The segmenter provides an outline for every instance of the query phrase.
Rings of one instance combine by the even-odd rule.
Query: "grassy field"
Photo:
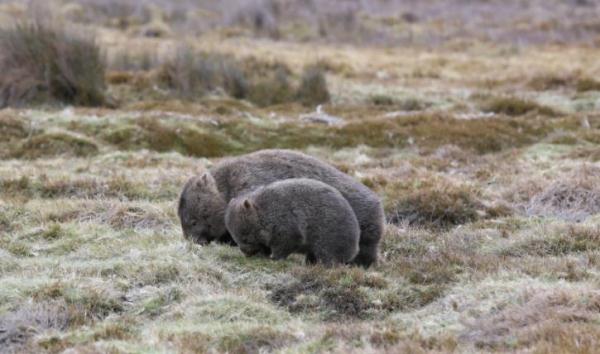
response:
[[[72,95],[57,83],[23,88],[23,96],[8,95],[21,88],[0,79],[0,100],[9,97],[0,113],[0,352],[132,353],[147,352],[216,353],[308,353],[491,352],[594,353],[600,346],[600,58],[598,23],[590,22],[591,5],[573,5],[569,23],[558,23],[538,1],[517,24],[503,18],[515,10],[496,1],[447,6],[449,16],[472,13],[474,18],[461,28],[451,19],[432,18],[435,1],[399,8],[399,16],[382,17],[373,8],[355,17],[350,30],[389,41],[368,46],[369,38],[343,38],[346,16],[338,27],[332,22],[320,39],[309,24],[291,21],[283,15],[275,25],[248,26],[246,22],[215,18],[214,9],[196,11],[195,16],[211,18],[206,28],[179,19],[176,8],[122,14],[102,13],[101,1],[64,2],[54,20],[93,33],[108,66],[85,79],[103,81],[97,95],[85,95],[75,76]],[[384,202],[388,222],[378,265],[369,269],[305,266],[300,256],[280,262],[244,257],[237,248],[214,244],[202,247],[184,241],[176,214],[177,195],[187,179],[225,157],[265,148],[293,148],[324,159],[376,191]],[[32,9],[2,1],[0,13],[13,18],[30,16]],[[487,10],[501,9],[485,35],[476,31]],[[93,8],[98,22],[83,25]]]

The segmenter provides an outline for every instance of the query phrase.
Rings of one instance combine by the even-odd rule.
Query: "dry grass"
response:
[[[479,198],[478,191],[467,185],[454,185],[445,181],[429,181],[418,180],[412,185],[404,186],[394,186],[388,187],[387,215],[390,223],[405,223],[412,226],[419,226],[445,228],[474,221],[486,215],[485,208]]]
[[[584,353],[592,353],[597,342],[597,338],[590,338],[591,324],[597,321],[597,316],[593,314],[600,308],[600,300],[598,292],[579,292],[569,289],[559,291],[537,291],[525,292],[516,304],[510,304],[494,314],[483,316],[468,324],[465,332],[461,335],[463,340],[474,342],[478,348],[487,350],[494,349],[510,350],[516,348],[524,349],[536,344],[545,349],[554,348],[558,349],[562,352],[574,351]]]

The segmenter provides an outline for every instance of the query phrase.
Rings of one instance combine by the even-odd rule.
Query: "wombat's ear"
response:
[[[198,178],[196,182],[198,187],[207,186],[208,186],[212,185],[214,181],[211,175],[207,172],[203,173],[200,178]]]

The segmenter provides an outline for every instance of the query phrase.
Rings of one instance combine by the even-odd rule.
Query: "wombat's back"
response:
[[[301,235],[303,242],[308,248],[304,251],[325,263],[346,263],[351,261],[359,252],[360,226],[354,211],[349,203],[338,190],[329,185],[317,180],[302,178],[294,178],[277,181],[256,190],[246,195],[255,203],[261,223],[269,230],[279,230],[287,245],[296,242],[295,237]]]
[[[211,169],[211,173],[217,181],[220,191],[225,194],[228,201],[241,193],[254,189],[259,186],[266,185],[281,180],[293,178],[308,178],[321,181],[337,189],[348,199],[348,194],[358,193],[366,197],[370,196],[377,200],[377,196],[365,186],[332,166],[313,157],[299,152],[288,150],[277,150],[263,150],[249,154],[224,160]]]
[[[355,261],[359,264],[368,266],[377,260],[378,246],[383,234],[384,224],[384,213],[380,199],[375,193],[358,181],[334,167],[311,156],[302,153],[289,150],[263,150],[260,151],[224,160],[212,168],[210,172],[214,177],[221,192],[226,202],[242,194],[253,190],[261,186],[267,185],[280,180],[295,178],[308,178],[320,181],[337,189],[350,204],[358,220],[361,232],[360,241],[360,252]]]

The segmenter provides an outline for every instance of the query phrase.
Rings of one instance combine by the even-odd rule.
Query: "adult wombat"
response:
[[[284,259],[292,253],[306,254],[306,263],[342,264],[350,262],[358,253],[360,232],[359,225],[353,210],[346,199],[334,188],[322,182],[310,179],[301,178],[278,181],[231,200],[225,213],[225,222],[227,229],[244,254],[251,256],[258,253],[270,254],[272,259]]]
[[[358,253],[353,262],[367,267],[376,261],[379,243],[382,237],[384,225],[384,214],[381,202],[378,196],[362,184],[328,164],[305,154],[288,150],[263,150],[224,160],[214,166],[204,175],[193,177],[187,182],[180,197],[178,213],[181,221],[184,236],[202,244],[216,240],[220,242],[232,242],[231,236],[226,230],[224,222],[224,212],[229,201],[260,186],[267,185],[279,180],[294,178],[309,178],[323,182],[338,190],[351,205],[359,223],[361,232]]]

